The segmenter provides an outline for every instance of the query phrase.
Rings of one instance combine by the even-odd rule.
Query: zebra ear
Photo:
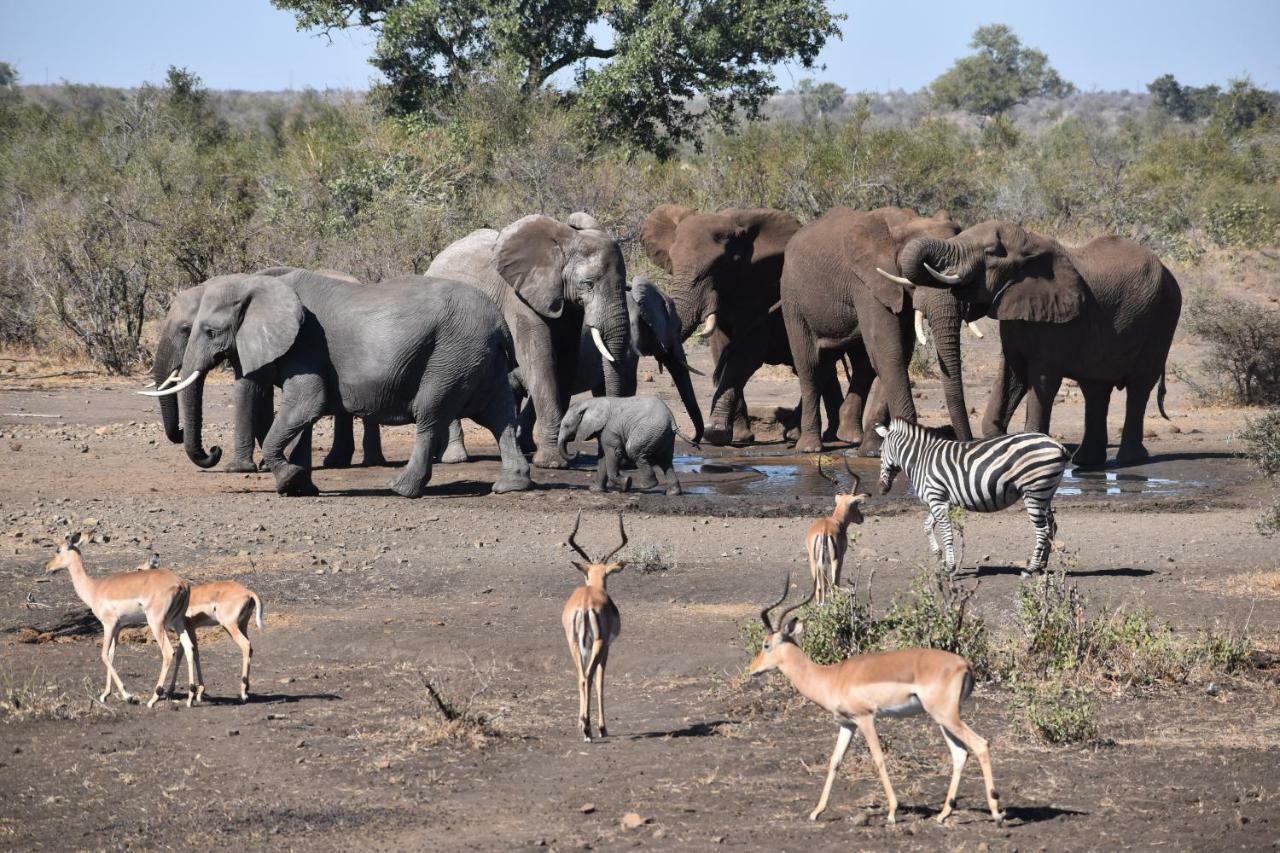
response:
[[[880,424],[876,424],[874,428],[876,433],[881,437],[884,438],[888,436],[889,432],[888,428]]]

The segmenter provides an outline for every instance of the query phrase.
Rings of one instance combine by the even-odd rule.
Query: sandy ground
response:
[[[731,464],[721,473],[700,473],[701,459],[686,459],[685,496],[587,493],[592,458],[565,472],[534,471],[538,491],[489,496],[497,465],[492,446],[473,434],[476,463],[437,467],[427,497],[411,502],[388,492],[389,469],[317,470],[318,499],[277,498],[270,476],[199,472],[162,436],[150,400],[130,394],[135,384],[89,376],[33,378],[14,371],[0,379],[0,686],[36,698],[36,713],[0,714],[0,848],[58,850],[231,844],[302,849],[710,848],[1000,850],[1270,848],[1280,836],[1280,673],[1264,666],[1215,683],[1126,690],[1102,696],[1099,713],[1104,746],[1052,747],[1039,743],[998,686],[980,683],[965,717],[992,742],[996,778],[1010,820],[998,827],[985,816],[977,767],[966,771],[958,812],[947,828],[932,822],[948,782],[949,756],[935,728],[919,719],[880,725],[900,802],[899,825],[885,826],[883,795],[863,745],[856,739],[822,822],[810,823],[836,729],[826,714],[799,699],[779,675],[745,682],[740,626],[775,594],[783,571],[804,572],[801,538],[809,518],[830,507],[829,489],[779,441],[747,449],[703,449]],[[1257,535],[1252,523],[1270,490],[1235,453],[1241,410],[1199,407],[1184,385],[1170,384],[1170,422],[1150,417],[1152,463],[1079,479],[1059,500],[1060,535],[1072,551],[1073,577],[1092,602],[1148,607],[1188,632],[1207,625],[1248,631],[1259,651],[1280,649],[1276,544]],[[95,534],[84,555],[93,573],[131,569],[154,548],[166,564],[194,582],[233,577],[258,591],[266,602],[267,630],[256,632],[252,702],[234,704],[239,657],[229,640],[207,633],[201,644],[210,700],[205,706],[94,704],[102,679],[96,636],[84,633],[42,643],[22,643],[21,626],[48,628],[81,608],[65,575],[45,577],[40,569],[65,531],[78,527]],[[576,693],[558,615],[577,578],[563,541],[579,508],[587,547],[611,547],[615,509],[626,511],[630,556],[659,552],[668,567],[647,573],[634,566],[609,582],[624,622],[607,674],[610,738],[587,745],[575,731]],[[873,568],[877,608],[905,588],[928,555],[920,508],[898,494],[872,500],[845,572],[865,578]],[[968,519],[965,584],[978,584],[975,606],[998,631],[1007,631],[1031,534],[1024,513]],[[446,739],[423,680],[490,723],[490,734]],[[130,690],[145,695],[159,665],[154,644],[123,645],[116,662]],[[751,383],[747,397],[758,414],[796,399],[795,381],[772,370]],[[966,342],[971,406],[984,405],[992,342]],[[208,443],[229,444],[228,386],[207,393]],[[1078,393],[1065,388],[1054,429],[1074,441],[1083,418]],[[945,419],[936,380],[922,380],[919,405],[926,423]],[[388,458],[407,458],[408,430],[386,429]],[[674,400],[667,377],[657,374],[649,388]],[[317,460],[330,441],[326,424],[317,431]],[[706,349],[695,349],[693,361],[710,373]],[[860,459],[855,470],[871,478],[876,462]],[[625,829],[628,811],[644,822]]]

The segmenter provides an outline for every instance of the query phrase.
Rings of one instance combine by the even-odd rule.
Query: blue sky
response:
[[[976,3],[926,0],[836,0],[832,7],[848,15],[842,41],[831,41],[821,58],[827,68],[811,72],[794,65],[778,68],[778,84],[787,89],[804,76],[833,81],[851,90],[919,89],[965,53],[973,30],[982,23],[1010,24],[1025,43],[1045,51],[1064,77],[1085,90],[1141,89],[1156,76],[1170,71],[1182,82],[1200,85],[1246,74],[1266,88],[1280,89],[1280,0],[1078,0],[1054,3],[1001,0]],[[68,81],[118,86],[161,81],[170,63],[198,72],[208,86],[221,89],[364,88],[376,73],[367,63],[372,39],[365,32],[336,32],[331,39],[296,31],[292,15],[277,10],[265,0],[0,0],[0,59],[15,64],[27,84]]]

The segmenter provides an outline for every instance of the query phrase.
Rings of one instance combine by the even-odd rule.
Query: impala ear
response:
[[[876,424],[874,427],[876,434],[882,438],[888,437],[889,433],[888,428],[881,424]]]
[[[673,204],[664,204],[655,208],[644,221],[640,230],[641,241],[650,259],[669,274],[673,272],[672,263],[669,252],[675,239],[676,229],[679,222],[696,211],[692,208]]]
[[[580,562],[571,560],[571,564],[581,573],[585,576],[588,574],[586,566]]]
[[[627,565],[627,561],[619,561],[619,562],[611,564],[606,568],[605,575],[610,575],[624,570]]]
[[[65,545],[69,548],[77,548],[78,545],[82,538],[82,534],[79,530],[70,534],[65,537]]]
[[[798,618],[794,617],[788,620],[782,632],[784,636],[794,639],[802,637],[804,633],[804,624],[799,622]]]

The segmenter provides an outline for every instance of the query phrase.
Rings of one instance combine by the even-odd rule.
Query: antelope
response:
[[[219,581],[192,587],[186,612],[187,621],[192,629],[222,627],[242,652],[242,665],[240,702],[248,702],[250,666],[253,654],[252,645],[247,634],[251,616],[255,619],[258,629],[264,629],[264,610],[260,597],[253,591],[234,581]],[[178,674],[176,665],[168,688],[171,693]],[[179,664],[182,657],[182,649],[177,652]]]
[[[202,700],[204,688],[195,636],[187,620],[186,615],[191,590],[188,583],[170,571],[157,568],[158,562],[154,556],[147,568],[96,578],[87,575],[79,549],[81,534],[77,532],[67,536],[55,556],[46,563],[45,570],[51,573],[65,569],[70,575],[76,594],[92,611],[102,625],[104,633],[101,657],[106,669],[106,686],[98,701],[105,703],[115,684],[123,701],[130,702],[135,698],[127,692],[113,664],[118,634],[123,627],[145,621],[161,650],[162,666],[152,697],[147,704],[149,708],[165,696],[164,681],[174,657],[174,648],[165,629],[175,630],[188,659],[189,680],[188,707]]]
[[[969,662],[957,655],[936,649],[918,648],[862,655],[831,665],[814,664],[796,643],[797,632],[796,619],[787,620],[788,615],[813,599],[813,592],[805,601],[782,610],[776,622],[770,620],[770,610],[785,603],[791,582],[788,572],[782,596],[759,612],[766,631],[760,652],[752,660],[749,671],[752,677],[775,669],[781,671],[800,694],[834,714],[840,727],[820,800],[808,818],[815,822],[826,808],[836,773],[856,727],[865,739],[887,796],[889,825],[895,823],[898,803],[889,779],[874,722],[879,716],[900,717],[926,713],[940,725],[954,764],[946,800],[936,819],[941,824],[952,813],[961,774],[969,752],[976,754],[983,773],[988,805],[993,819],[1000,823],[1003,819],[993,782],[987,741],[970,729],[960,717],[960,704],[971,694],[974,682]]]
[[[598,728],[601,737],[607,737],[603,683],[610,645],[620,635],[621,619],[618,609],[606,591],[606,577],[622,570],[626,563],[610,561],[627,543],[622,514],[618,514],[621,543],[601,559],[593,559],[574,541],[582,518],[580,510],[567,542],[585,562],[570,561],[585,577],[585,583],[574,590],[566,602],[562,614],[562,624],[578,678],[579,708],[579,722],[585,742],[591,742],[590,721],[590,689],[594,680],[598,710]]]
[[[863,518],[859,505],[871,495],[857,492],[861,478],[851,470],[846,456],[843,464],[853,480],[849,493],[837,492],[835,498],[835,508],[831,515],[814,521],[806,533],[805,544],[818,605],[824,604],[831,589],[839,586],[843,562],[848,544],[847,529],[850,524],[862,524]],[[821,454],[817,462],[819,475],[838,487],[836,479],[823,470]]]

